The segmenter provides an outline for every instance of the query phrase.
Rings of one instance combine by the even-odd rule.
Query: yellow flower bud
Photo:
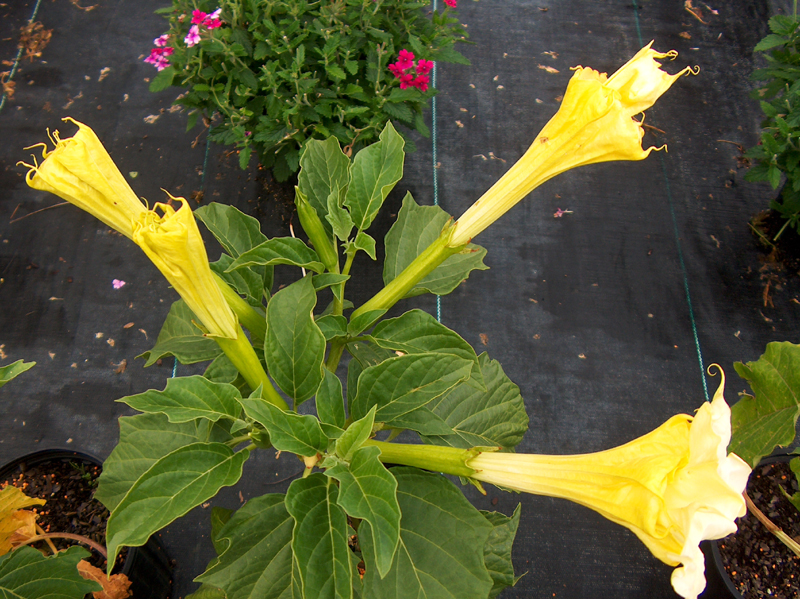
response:
[[[677,415],[652,432],[620,447],[592,454],[556,456],[497,453],[482,453],[466,464],[477,471],[472,478],[514,490],[568,499],[590,508],[635,533],[658,559],[672,566],[683,565],[672,573],[672,585],[680,596],[694,599],[705,588],[704,559],[698,543],[705,539],[718,539],[736,531],[735,519],[746,512],[742,494],[750,472],[749,466],[736,455],[726,453],[731,434],[730,409],[723,398],[724,376],[712,402],[703,405],[694,416]]]
[[[238,338],[238,321],[225,300],[211,272],[206,251],[194,216],[184,198],[171,198],[181,203],[178,211],[167,204],[157,203],[153,210],[144,211],[133,224],[132,238],[141,248],[180,295],[211,336],[233,339]]]
[[[78,131],[72,138],[60,139],[57,130],[52,135],[56,148],[48,153],[45,144],[38,144],[43,146],[42,155],[44,159],[41,165],[21,163],[30,169],[26,177],[28,186],[53,193],[95,216],[104,223],[130,238],[132,237],[132,222],[145,212],[146,208],[130,187],[91,128],[70,118],[64,118],[80,127]]]
[[[652,41],[610,78],[589,68],[577,67],[569,83],[559,110],[541,131],[522,158],[457,220],[450,243],[454,247],[466,244],[542,183],[569,169],[594,163],[617,160],[643,160],[656,148],[642,149],[643,127],[633,117],[648,108],[681,76],[694,71],[689,66],[673,76],[662,71],[656,59],[675,58],[676,52],[660,53],[651,49]]]

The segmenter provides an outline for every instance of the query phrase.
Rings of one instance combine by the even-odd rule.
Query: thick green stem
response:
[[[257,311],[251,306],[218,275],[212,271],[212,273],[228,305],[237,316],[241,324],[250,331],[253,343],[257,345],[263,346],[266,333],[266,323],[265,316]]]
[[[351,320],[360,315],[372,310],[388,309],[401,299],[420,281],[433,271],[449,257],[461,252],[467,245],[463,245],[454,248],[447,246],[453,230],[449,225],[436,240],[413,261],[394,279],[379,292],[351,314]]]
[[[335,374],[339,363],[341,359],[345,345],[345,342],[334,341],[332,342],[328,357],[325,364],[328,370]]]
[[[283,410],[289,411],[289,406],[281,396],[276,391],[249,341],[240,326],[239,333],[236,340],[219,337],[214,338],[220,347],[241,374],[252,389],[256,389],[261,385],[263,398]]]
[[[462,449],[438,446],[391,443],[372,440],[364,442],[364,446],[377,446],[381,451],[380,460],[385,463],[397,464],[417,467],[423,469],[459,476],[470,477],[477,472],[466,463],[480,453],[473,449]]]

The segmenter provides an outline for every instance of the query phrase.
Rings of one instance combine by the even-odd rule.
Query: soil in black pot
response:
[[[71,533],[86,537],[105,547],[105,533],[109,512],[101,503],[92,498],[102,469],[98,466],[78,461],[70,461],[58,459],[30,466],[22,464],[17,471],[4,480],[0,480],[0,488],[10,485],[17,487],[30,497],[44,499],[47,503],[42,506],[27,508],[39,514],[37,523],[47,533]],[[92,556],[88,561],[98,568],[105,569],[106,560],[95,551],[91,550]],[[58,550],[75,545],[75,541],[62,539],[51,539]],[[124,554],[117,558],[117,567],[124,561]],[[42,547],[46,547],[44,543],[39,543]]]
[[[796,599],[800,596],[800,558],[763,526],[752,514],[748,513],[737,521],[738,532],[722,540],[718,544],[723,564],[737,589],[745,599],[767,598]],[[757,467],[748,481],[747,491],[754,504],[772,521],[791,537],[800,541],[800,513],[785,496],[781,488],[790,495],[798,491],[797,483],[788,463],[778,462]]]
[[[781,264],[786,270],[788,274],[800,275],[800,234],[789,225],[781,232],[787,221],[775,210],[766,210],[753,217],[750,222],[754,234],[760,245],[767,254],[767,261]],[[780,237],[776,241],[775,237],[780,233]]]

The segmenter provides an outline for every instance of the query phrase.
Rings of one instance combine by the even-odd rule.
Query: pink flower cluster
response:
[[[430,80],[429,74],[433,68],[433,62],[427,60],[421,59],[414,64],[415,55],[407,50],[403,49],[399,53],[397,62],[388,65],[388,69],[400,80],[400,88],[405,89],[409,87],[414,87],[423,92],[427,91]]]
[[[219,27],[223,24],[219,18],[222,9],[218,9],[211,13],[206,13],[197,9],[193,11],[191,21],[192,25],[184,41],[188,47],[192,47],[200,41],[200,26],[205,27],[208,31]]]
[[[444,0],[444,3],[448,6],[452,8],[456,8],[457,6],[457,0]]]
[[[154,40],[155,48],[151,49],[150,55],[144,59],[145,62],[154,65],[158,71],[161,71],[170,65],[168,58],[174,51],[173,47],[168,47],[167,44],[169,36],[165,34]]]

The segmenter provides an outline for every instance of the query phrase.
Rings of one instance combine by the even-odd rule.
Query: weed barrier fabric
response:
[[[653,38],[658,51],[678,50],[681,56],[667,70],[699,65],[700,75],[679,79],[647,114],[645,144],[670,147],[642,162],[597,164],[566,173],[542,186],[476,240],[488,249],[488,271],[476,272],[454,293],[441,299],[442,321],[501,364],[525,398],[532,425],[517,451],[544,453],[584,453],[614,447],[650,431],[677,412],[692,412],[716,387],[719,378],[707,378],[702,369],[715,361],[727,369],[729,403],[745,387],[732,370],[734,360],[756,360],[770,340],[798,341],[800,297],[797,275],[764,263],[748,231],[747,219],[767,206],[772,190],[744,182],[736,144],[751,147],[758,139],[760,112],[750,96],[754,44],[767,32],[767,18],[786,7],[754,0],[720,3],[692,16],[681,1],[592,2],[507,0],[492,3],[462,0],[458,10],[474,44],[460,48],[473,65],[438,65],[436,164],[440,206],[457,217],[525,151],[539,130],[555,112],[575,64],[611,73]],[[0,407],[0,461],[46,447],[67,447],[106,457],[118,439],[117,417],[131,413],[117,398],[163,385],[172,374],[172,359],[145,370],[136,356],[149,349],[176,294],[139,250],[93,218],[27,186],[17,160],[31,160],[23,147],[45,140],[45,129],[74,130],[58,119],[68,115],[93,127],[135,190],[152,204],[165,198],[160,188],[188,197],[201,190],[205,201],[226,201],[258,217],[267,236],[288,235],[290,211],[261,192],[258,169],[240,170],[228,147],[206,146],[201,127],[185,133],[186,114],[168,110],[179,89],[150,94],[147,83],[157,72],[142,61],[166,23],[152,12],[166,2],[146,0],[41,0],[36,18],[53,36],[39,58],[22,62],[14,75],[15,90],[0,112],[0,365],[19,359],[36,360],[36,368],[3,389]],[[515,570],[526,574],[503,598],[675,597],[668,580],[672,569],[655,559],[631,533],[584,508],[562,500],[505,493],[489,487],[486,497],[464,490],[477,507],[510,514],[519,501],[524,510],[515,546]],[[213,553],[208,537],[210,508],[198,508],[163,531],[162,539],[175,562],[175,598],[189,594]],[[222,492],[211,504],[232,508],[262,493],[283,492],[303,464],[262,451],[252,454],[241,483]],[[421,204],[434,203],[432,141],[419,138],[417,152],[407,156],[404,179],[388,201],[390,207],[369,232],[381,239],[408,189]],[[18,29],[34,13],[35,1],[0,5],[1,59],[14,62]],[[363,282],[347,286],[357,306],[378,289],[381,267],[363,258],[355,266],[368,272]],[[435,298],[419,296],[394,310],[418,307],[436,313]],[[195,366],[178,366],[178,375],[200,371]]]

